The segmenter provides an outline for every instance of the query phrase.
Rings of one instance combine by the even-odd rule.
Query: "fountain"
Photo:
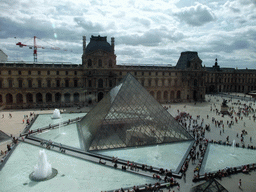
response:
[[[60,110],[59,109],[55,109],[53,112],[53,114],[52,118],[55,119],[59,119],[61,117],[60,114]]]
[[[236,143],[234,139],[233,141],[233,145],[232,143],[233,150],[232,154],[234,155],[235,151],[235,143]]]
[[[43,181],[51,179],[57,175],[58,171],[56,169],[52,168],[50,163],[47,161],[47,157],[45,152],[44,150],[40,150],[39,152],[39,156],[38,163],[34,168],[34,172],[32,172],[29,176],[30,179],[34,181]]]

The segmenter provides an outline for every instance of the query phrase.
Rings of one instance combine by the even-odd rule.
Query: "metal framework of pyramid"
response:
[[[140,146],[144,146],[181,141],[193,140],[193,137],[171,116],[168,111],[161,106],[147,91],[130,73],[124,79],[105,96],[77,125],[83,141],[83,148],[86,150],[97,150],[119,148]]]

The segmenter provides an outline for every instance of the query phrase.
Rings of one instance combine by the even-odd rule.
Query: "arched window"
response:
[[[98,81],[98,88],[103,88],[103,81],[104,80],[100,79]]]
[[[88,67],[91,67],[92,65],[92,60],[90,58],[88,61]]]
[[[100,58],[98,61],[98,67],[102,67],[102,60]]]

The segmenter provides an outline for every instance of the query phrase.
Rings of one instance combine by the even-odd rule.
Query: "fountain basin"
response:
[[[57,169],[52,168],[51,174],[44,178],[39,178],[35,177],[34,173],[36,172],[32,172],[29,176],[30,180],[40,182],[40,181],[44,181],[49,180],[55,177],[58,173]]]
[[[256,150],[244,148],[228,146],[224,145],[213,144],[209,144],[206,151],[204,161],[203,159],[202,165],[200,171],[200,175],[203,175],[204,173],[211,172],[216,172],[227,167],[238,167],[244,165],[256,163]]]

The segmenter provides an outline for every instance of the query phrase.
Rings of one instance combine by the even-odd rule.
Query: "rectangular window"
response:
[[[9,80],[9,88],[12,88],[13,87],[12,82],[12,80]]]
[[[109,80],[109,87],[110,87],[114,86],[112,84],[112,80]]]
[[[69,87],[69,80],[65,80],[65,87]]]
[[[11,70],[10,71],[9,69],[8,74],[11,75]]]
[[[74,87],[78,87],[78,80],[74,80]]]
[[[77,71],[74,71],[74,75],[77,75]]]
[[[51,80],[47,80],[47,86],[48,88],[51,87]]]
[[[22,80],[20,80],[18,81],[19,85],[19,88],[22,88]]]
[[[59,71],[56,71],[56,75],[59,75]]]
[[[68,71],[66,71],[66,75],[68,75]]]
[[[38,80],[38,88],[41,88],[42,87],[42,83],[41,80]]]
[[[38,75],[41,75],[41,71],[38,71]]]
[[[50,71],[47,71],[47,75],[50,75]]]
[[[31,88],[32,88],[32,80],[28,80],[28,87]]]
[[[2,80],[0,80],[0,88],[2,88]]]
[[[92,81],[90,79],[88,82],[88,87],[92,87]]]
[[[56,87],[60,87],[60,80],[56,80]]]

